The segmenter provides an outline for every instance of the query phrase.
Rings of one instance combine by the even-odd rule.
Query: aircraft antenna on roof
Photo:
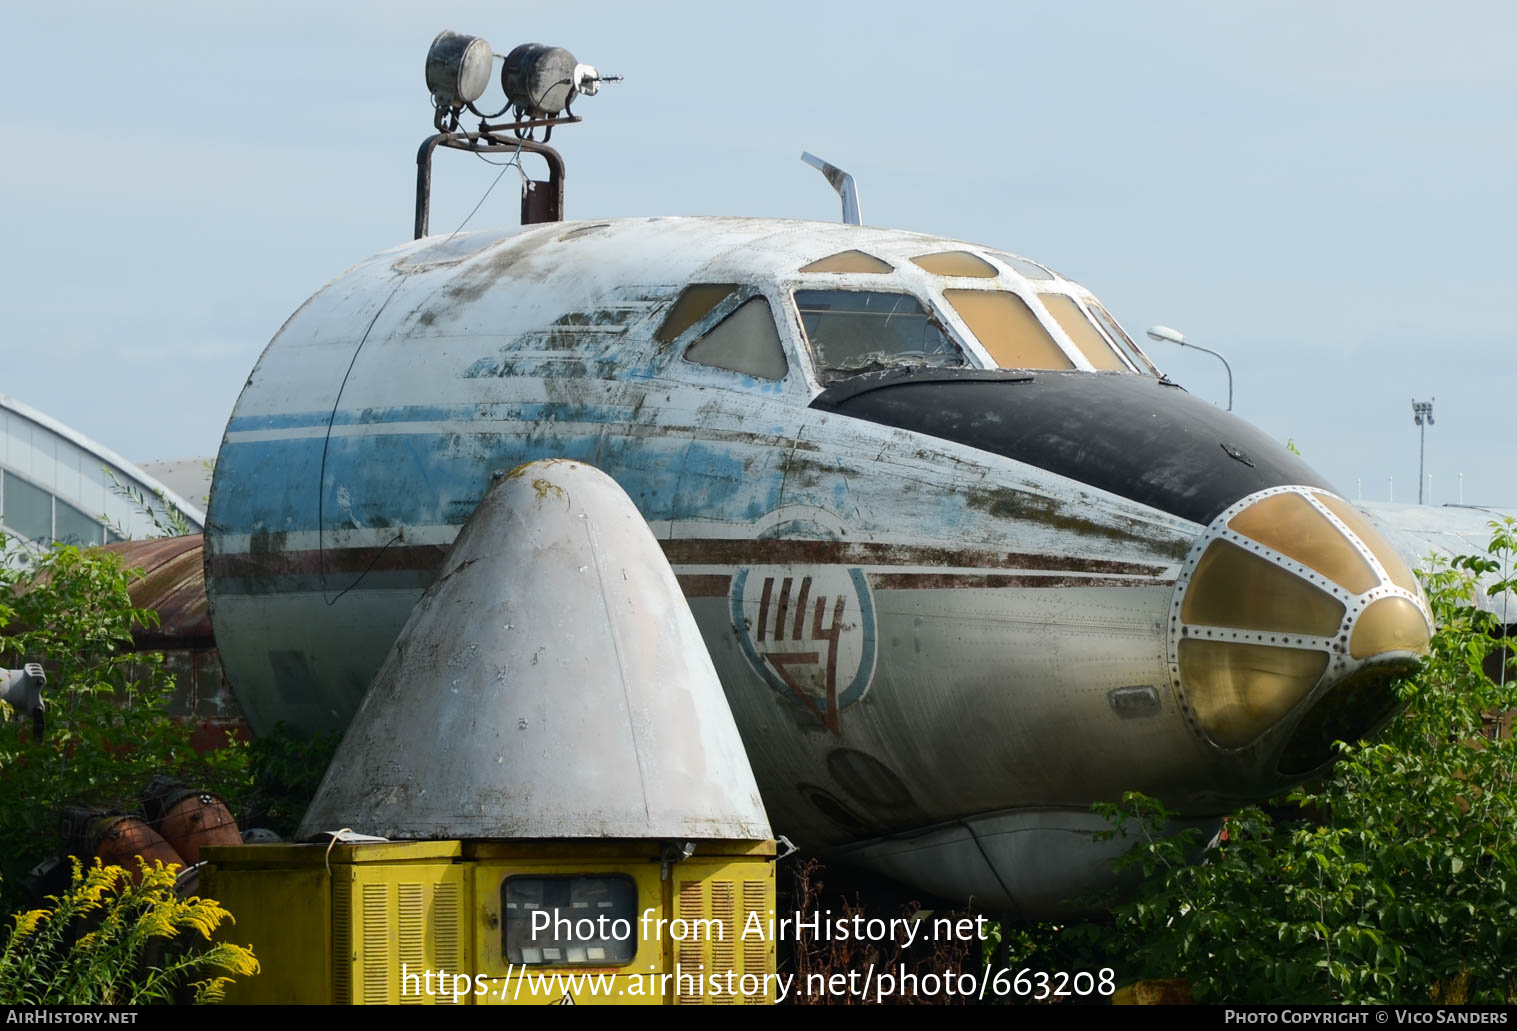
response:
[[[842,198],[842,222],[851,225],[861,225],[861,211],[858,192],[854,177],[828,162],[808,152],[802,152],[801,159],[821,172]]]

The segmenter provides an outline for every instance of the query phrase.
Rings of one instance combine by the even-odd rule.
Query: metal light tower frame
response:
[[[1413,399],[1412,404],[1415,424],[1419,427],[1419,493],[1418,504],[1423,504],[1425,448],[1425,435],[1426,427],[1434,424],[1433,411],[1434,398],[1428,401],[1422,402]]]

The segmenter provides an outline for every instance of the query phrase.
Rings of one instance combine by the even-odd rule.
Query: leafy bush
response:
[[[0,546],[0,666],[16,667],[27,661],[42,662],[48,677],[46,726],[42,740],[34,740],[30,721],[0,720],[0,788],[9,802],[0,811],[0,912],[21,907],[21,875],[35,862],[59,851],[58,816],[63,805],[103,809],[135,809],[137,794],[152,774],[164,773],[236,800],[248,790],[247,748],[234,742],[202,757],[191,746],[192,727],[173,719],[168,708],[174,684],[159,656],[132,651],[131,626],[156,626],[156,614],[133,607],[127,588],[138,573],[124,568],[117,554],[60,545],[41,556],[30,570],[4,566],[5,544]]]
[[[1285,816],[1254,805],[1228,817],[1226,839],[1205,846],[1195,831],[1166,839],[1159,830],[1170,814],[1155,800],[1134,794],[1104,811],[1116,824],[1137,819],[1142,839],[1121,864],[1141,875],[1141,887],[1130,900],[1113,908],[1110,922],[1043,928],[1024,943],[1023,954],[1122,957],[1111,964],[1138,979],[1186,977],[1198,1002],[1517,1002],[1517,743],[1497,732],[1486,736],[1490,714],[1517,710],[1517,693],[1503,661],[1494,680],[1486,674],[1487,659],[1506,642],[1500,621],[1473,606],[1475,574],[1496,573],[1495,594],[1516,587],[1517,526],[1509,521],[1495,527],[1487,554],[1457,560],[1423,577],[1439,628],[1426,661],[1397,687],[1407,711],[1372,743],[1340,744],[1341,758],[1321,782],[1300,787],[1281,802]]]
[[[179,1001],[206,1002],[218,1000],[234,977],[255,975],[260,967],[249,948],[212,940],[212,933],[232,916],[214,901],[197,898],[179,899],[174,893],[175,869],[143,863],[140,877],[135,879],[119,866],[102,866],[98,859],[87,870],[76,858],[69,890],[49,900],[53,906],[18,913],[0,951],[0,1004],[138,1005]]]
[[[273,730],[254,739],[248,747],[251,790],[244,812],[248,825],[269,828],[287,839],[293,836],[320,783],[341,739],[341,733],[331,732],[306,738],[295,736],[282,721]]]

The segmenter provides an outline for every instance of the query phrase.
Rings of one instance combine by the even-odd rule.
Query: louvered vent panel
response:
[[[693,934],[687,934],[685,940],[676,943],[676,954],[678,965],[675,1001],[677,1005],[699,1005],[704,1001],[699,992],[699,979],[704,975],[704,954],[703,943]],[[705,896],[704,885],[698,881],[689,881],[680,886],[676,907],[676,917],[691,927],[697,926],[694,922],[705,917]]]
[[[397,886],[398,948],[402,974],[426,973],[424,890],[420,883],[403,883]],[[422,981],[414,981],[402,975],[400,1002],[417,1004],[428,1001]]]
[[[744,880],[742,890],[742,909],[740,927],[749,928],[751,915],[757,914],[756,926],[765,929],[765,934],[751,935],[742,940],[743,972],[760,978],[759,985],[749,985],[759,990],[743,996],[748,1004],[760,1004],[770,1001],[766,996],[763,977],[767,969],[767,954],[770,947],[767,931],[771,908],[766,881]]]
[[[352,980],[352,970],[355,959],[352,946],[352,883],[345,870],[332,878],[333,972],[334,980],[334,1000],[340,1004],[349,1005],[353,1003]]]
[[[732,1005],[737,997],[726,988],[734,987],[742,972],[736,968],[736,944],[737,928],[735,920],[736,899],[735,884],[731,881],[713,881],[709,884],[711,899],[711,916],[717,922],[713,925],[704,925],[706,932],[703,936],[708,958],[706,974],[708,987],[720,989],[712,994],[710,1001],[715,1004]],[[719,978],[714,984],[708,977]]]
[[[450,883],[433,884],[432,930],[433,962],[441,970],[446,970],[449,975],[462,972],[463,960],[460,950],[460,922],[459,885]],[[439,1004],[453,1005],[455,1000],[451,994],[445,994],[437,997],[434,1001]]]
[[[392,936],[388,910],[389,885],[365,883],[362,887],[362,929],[363,975],[362,996],[364,1004],[383,1005],[389,1002],[389,980],[392,970],[390,947]]]

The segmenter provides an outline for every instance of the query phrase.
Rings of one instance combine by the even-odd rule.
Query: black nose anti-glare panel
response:
[[[1240,419],[1167,382],[1139,376],[1077,372],[912,369],[862,375],[831,386],[812,402],[812,407],[949,440],[1014,459],[1204,525],[1240,498],[1269,487],[1291,484],[1331,489],[1322,477],[1284,447]]]

